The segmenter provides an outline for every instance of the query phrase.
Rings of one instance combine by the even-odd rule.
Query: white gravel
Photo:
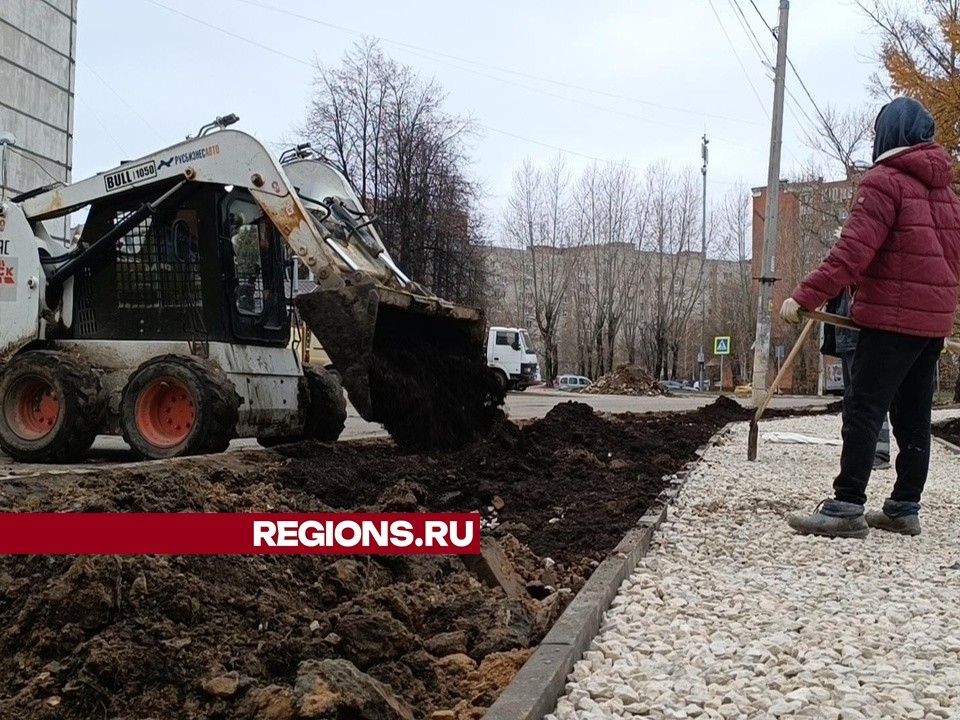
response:
[[[724,443],[709,450],[684,487],[645,560],[624,584],[602,623],[601,632],[568,678],[565,694],[547,720],[622,717],[679,718],[960,718],[960,457],[935,443],[921,517],[922,535],[912,538],[875,531],[865,540],[838,540],[796,536],[784,523],[786,512],[810,509],[830,494],[830,483],[838,468],[840,447],[763,443],[762,432],[773,430],[839,438],[840,418],[821,417],[762,422],[758,462],[746,462],[747,425],[739,423]],[[868,492],[870,508],[878,508],[892,487],[895,471],[874,472]]]

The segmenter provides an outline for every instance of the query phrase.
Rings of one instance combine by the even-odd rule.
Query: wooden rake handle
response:
[[[815,324],[815,318],[810,318],[806,322],[797,340],[781,366],[779,371],[769,388],[760,406],[758,407],[754,417],[755,421],[758,421],[766,409],[779,386],[785,374],[792,365],[807,339],[811,333]]]
[[[814,311],[802,310],[801,314],[809,320],[814,320],[840,327],[856,330],[862,329],[849,318],[817,310]],[[944,342],[945,346],[948,351],[960,354],[960,341],[952,338],[946,338]]]

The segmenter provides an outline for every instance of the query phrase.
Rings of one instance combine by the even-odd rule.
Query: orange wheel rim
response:
[[[173,378],[159,378],[149,383],[139,396],[136,403],[135,420],[137,428],[141,435],[150,445],[160,448],[171,448],[182,444],[188,437],[195,423],[196,417],[196,409],[192,393],[182,384]]]
[[[4,399],[4,413],[9,427],[21,438],[28,441],[40,440],[53,431],[60,416],[60,403],[54,387],[40,376],[26,376],[15,382],[10,391]]]

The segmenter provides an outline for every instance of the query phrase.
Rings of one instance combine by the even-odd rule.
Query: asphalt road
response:
[[[519,421],[540,418],[558,403],[574,400],[587,403],[598,410],[611,413],[632,412],[681,411],[695,409],[713,402],[716,396],[693,394],[675,397],[638,397],[603,395],[589,395],[531,389],[521,393],[509,393],[505,407],[508,417]],[[14,475],[20,476],[79,469],[93,470],[105,464],[136,462],[136,458],[120,437],[100,436],[88,453],[86,460],[79,465],[59,466],[17,463],[0,452],[0,477]],[[381,426],[364,421],[348,404],[348,416],[341,440],[353,440],[387,435]],[[798,407],[832,402],[835,398],[799,397],[786,396],[774,398],[771,407]],[[259,449],[259,445],[252,439],[242,439],[231,442],[230,451]],[[747,406],[750,400],[738,400]]]

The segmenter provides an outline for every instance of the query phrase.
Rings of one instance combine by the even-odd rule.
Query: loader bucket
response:
[[[365,420],[382,423],[399,445],[414,449],[459,447],[488,432],[501,413],[503,391],[487,368],[483,352],[484,322],[480,311],[384,287],[362,272],[345,277],[345,286],[334,289],[320,289],[297,297],[296,304],[301,317],[317,337],[341,376],[350,401]]]

